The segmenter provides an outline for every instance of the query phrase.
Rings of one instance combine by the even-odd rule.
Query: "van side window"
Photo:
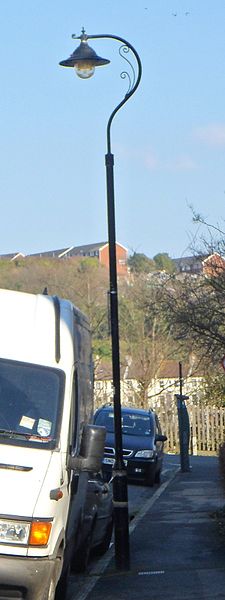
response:
[[[76,453],[79,444],[78,427],[78,412],[79,414],[78,407],[78,374],[76,369],[74,372],[73,380],[72,399],[71,419],[71,423],[70,425],[71,433],[70,438],[71,450]]]

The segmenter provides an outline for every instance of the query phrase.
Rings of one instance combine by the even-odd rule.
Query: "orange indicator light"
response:
[[[45,522],[38,521],[36,522],[32,522],[30,532],[29,541],[29,545],[36,546],[43,546],[47,545],[49,538],[51,530],[52,524],[51,522]]]

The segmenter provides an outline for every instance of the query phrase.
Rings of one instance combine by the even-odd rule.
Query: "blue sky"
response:
[[[89,34],[115,34],[127,39],[138,51],[143,65],[143,76],[138,90],[115,117],[112,127],[112,148],[115,158],[116,238],[131,251],[142,252],[151,257],[160,252],[168,252],[172,258],[190,254],[193,237],[205,232],[192,223],[191,205],[211,223],[223,225],[225,192],[225,0],[86,0],[84,4],[69,0],[65,3],[59,0],[0,0],[1,97],[0,193],[1,197],[0,254],[17,251],[28,253],[107,240],[105,168],[106,128],[108,117],[127,91],[127,82],[119,77],[125,66],[118,53],[119,43],[109,40],[91,40],[90,44],[98,54],[110,59],[110,65],[97,69],[93,78],[85,81],[76,77],[72,70],[59,67],[57,62],[71,55],[77,44],[71,37],[72,32],[79,35],[83,26]]]

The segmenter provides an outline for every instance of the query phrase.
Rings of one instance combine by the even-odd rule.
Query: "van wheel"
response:
[[[43,598],[42,596],[42,600],[55,600],[55,584],[53,580],[51,580],[48,590],[45,592]]]
[[[42,600],[55,600],[56,596],[55,595],[56,589],[56,585],[53,579],[50,582],[50,584],[47,591],[45,591],[44,596],[43,595]]]
[[[70,573],[70,566],[69,564],[66,570],[61,576],[56,587],[55,594],[53,597],[48,597],[48,600],[66,600]]]
[[[48,588],[43,595],[42,600],[54,600],[58,597],[56,597],[57,584],[59,568],[60,568],[61,559],[58,557],[55,568],[54,574],[53,574],[49,584]]]

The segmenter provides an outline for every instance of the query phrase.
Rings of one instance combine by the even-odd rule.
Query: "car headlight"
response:
[[[19,521],[4,519],[0,519],[0,543],[28,545],[33,546],[46,546],[51,532],[52,523],[48,521],[35,521],[31,522]]]
[[[149,450],[145,449],[147,450],[141,450],[137,452],[136,452],[135,456],[138,458],[153,458],[154,454],[154,450]]]

